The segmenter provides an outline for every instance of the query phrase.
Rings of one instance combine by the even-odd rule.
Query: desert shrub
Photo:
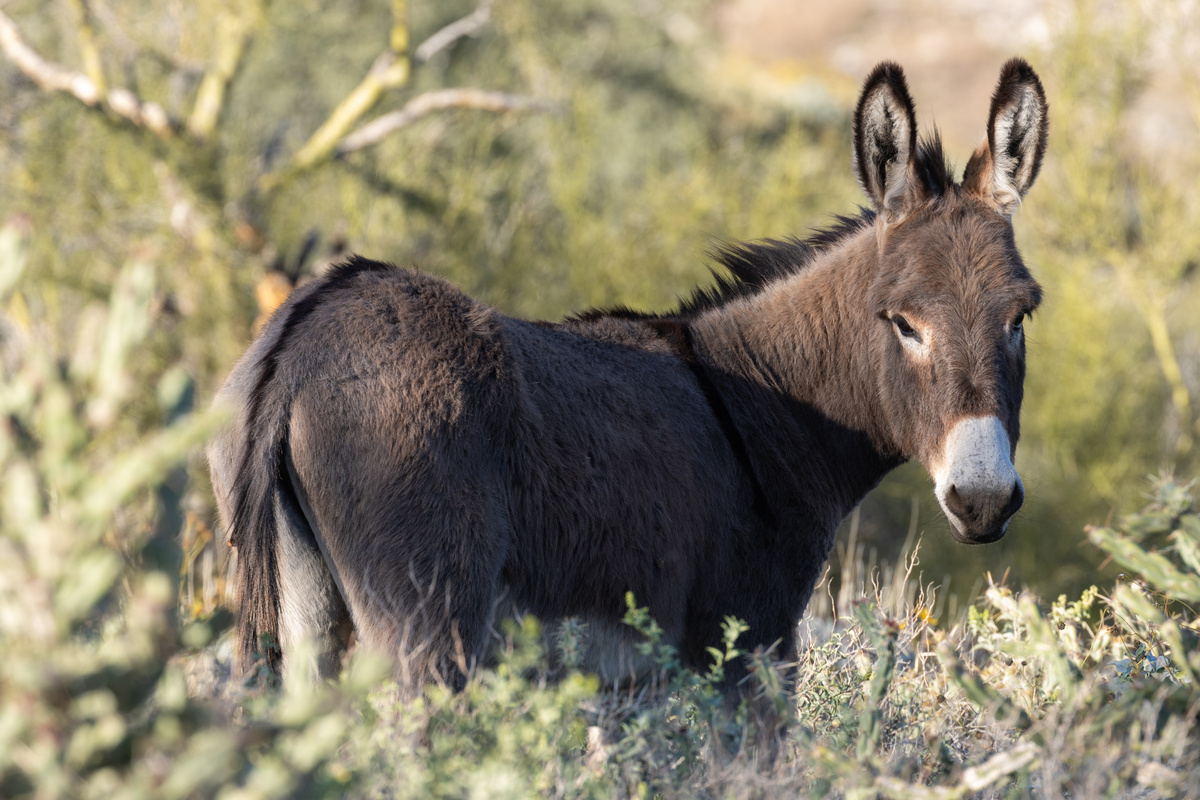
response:
[[[707,672],[685,669],[649,617],[631,604],[628,621],[660,668],[651,680],[631,687],[604,687],[577,671],[580,630],[564,625],[551,659],[536,622],[513,624],[496,667],[478,670],[459,695],[433,686],[418,700],[401,702],[381,679],[387,667],[357,657],[339,684],[314,686],[298,674],[278,691],[250,690],[229,677],[227,614],[177,614],[182,555],[176,537],[186,515],[188,454],[222,421],[220,412],[192,412],[189,375],[177,366],[139,358],[154,304],[157,268],[145,261],[123,266],[109,300],[86,309],[74,339],[52,337],[22,309],[54,300],[24,278],[26,237],[18,225],[0,229],[0,301],[3,305],[0,563],[0,794],[16,797],[553,796],[793,796],[797,793],[892,797],[1039,796],[1108,797],[1195,793],[1200,757],[1196,602],[1200,599],[1200,522],[1193,485],[1168,478],[1155,481],[1150,506],[1087,535],[1126,572],[1111,593],[1093,588],[1042,607],[1033,595],[993,581],[960,621],[936,622],[937,594],[913,578],[918,558],[881,577],[858,563],[837,610],[815,601],[798,664],[777,664],[768,653],[741,653],[734,619]],[[748,703],[731,702],[718,690],[726,663],[750,658]],[[755,707],[792,721],[786,739],[772,742],[756,728]]]
[[[1156,482],[1151,504],[1110,528],[1089,529],[1091,540],[1128,570],[1109,596],[1092,586],[1073,602],[1063,595],[1044,609],[1033,596],[990,582],[980,602],[970,607],[964,622],[947,632],[927,629],[915,636],[906,630],[922,622],[919,614],[896,619],[858,608],[856,626],[849,625],[802,657],[802,670],[823,692],[800,692],[801,722],[815,749],[815,784],[849,795],[877,793],[897,797],[955,797],[972,795],[1105,797],[1140,796],[1147,791],[1182,797],[1196,792],[1200,745],[1193,733],[1200,705],[1196,684],[1198,623],[1194,609],[1200,524],[1190,485],[1167,478]],[[857,742],[857,759],[844,755]]]
[[[1074,3],[1064,9],[1049,53],[1029,54],[1046,79],[1056,120],[1045,172],[1016,229],[1049,299],[1030,330],[1031,369],[1021,457],[1031,505],[1002,544],[979,556],[926,540],[925,562],[953,575],[965,612],[912,577],[915,562],[874,578],[872,550],[848,546],[837,604],[814,600],[797,665],[737,651],[736,620],[711,672],[689,672],[635,608],[628,617],[661,667],[650,683],[615,690],[573,670],[570,624],[551,659],[531,620],[514,627],[497,667],[479,671],[458,696],[434,689],[412,704],[379,687],[380,665],[356,661],[341,684],[258,693],[231,681],[220,575],[228,569],[197,452],[221,416],[197,411],[245,344],[257,313],[251,289],[266,272],[306,273],[347,248],[441,273],[511,313],[549,317],[591,303],[663,307],[706,275],[702,252],[709,239],[790,235],[854,209],[846,111],[759,103],[725,76],[703,2],[495,3],[493,23],[412,71],[411,83],[379,101],[383,113],[428,90],[466,85],[529,94],[550,102],[552,113],[495,116],[465,109],[423,119],[373,148],[326,161],[263,192],[257,183],[293,155],[365,73],[386,38],[393,4],[58,4],[56,12],[19,0],[2,9],[42,56],[83,70],[79,22],[93,6],[105,15],[90,27],[108,77],[186,119],[226,37],[206,32],[246,24],[250,31],[213,136],[166,140],[30,83],[8,60],[0,61],[6,100],[0,114],[0,444],[0,796],[796,796],[1184,796],[1197,793],[1197,512],[1190,484],[1158,480],[1148,509],[1086,533],[1097,548],[1080,549],[1080,522],[1135,503],[1145,472],[1167,462],[1189,475],[1197,462],[1197,202],[1194,153],[1160,164],[1130,142],[1130,118],[1154,57],[1170,57],[1177,42],[1155,38],[1152,17],[1187,13],[1186,4]],[[751,658],[755,697],[793,725],[772,756],[756,737],[752,705],[726,704],[717,690],[723,662]],[[927,482],[915,469],[885,486],[872,545],[884,545]],[[413,44],[474,9],[474,2],[410,3]],[[983,581],[977,602],[967,592],[985,567],[1004,563],[1035,587],[1074,586],[1048,606],[1004,579]],[[1086,587],[1106,557],[1125,574],[1111,590]],[[1179,56],[1178,80],[1194,90],[1196,59]]]
[[[23,279],[27,241],[22,230],[8,225],[0,233],[0,465],[0,775],[0,797],[287,797],[326,791],[338,778],[322,768],[334,755],[350,721],[348,698],[380,673],[359,669],[345,686],[225,701],[220,695],[189,692],[186,653],[206,646],[225,624],[220,617],[181,625],[177,610],[181,556],[177,540],[184,513],[185,461],[222,421],[222,413],[191,411],[191,378],[179,368],[156,369],[138,360],[148,332],[157,271],[146,262],[131,262],[121,270],[108,303],[87,308],[74,341],[56,341],[45,327],[20,311],[29,305],[54,302],[51,296],[31,293]],[[119,413],[139,406],[138,386],[148,381],[160,407],[133,415]],[[136,423],[142,414],[158,418],[143,430]]]

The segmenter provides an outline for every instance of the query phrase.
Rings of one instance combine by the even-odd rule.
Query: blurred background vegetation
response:
[[[825,50],[796,57],[736,52],[737,22],[772,5],[780,21],[799,13],[786,3],[699,0],[459,1],[143,2],[6,0],[0,4],[0,222],[11,275],[0,273],[0,349],[7,388],[21,355],[40,347],[70,381],[126,371],[83,404],[76,443],[106,475],[106,459],[168,425],[171,392],[188,391],[202,408],[248,342],[263,305],[345,253],[356,252],[441,274],[509,314],[550,319],[592,304],[664,308],[709,278],[705,254],[713,241],[802,234],[863,202],[850,168],[849,110],[859,81],[872,62],[890,56],[933,73],[920,40],[897,37],[846,66],[850,23],[829,26]],[[1047,84],[1053,136],[1043,174],[1015,221],[1019,242],[1049,298],[1029,328],[1029,380],[1019,461],[1028,492],[1027,505],[1001,544],[974,549],[952,544],[921,469],[907,466],[864,503],[856,535],[868,558],[894,560],[911,525],[923,535],[924,576],[966,596],[987,570],[1050,595],[1092,583],[1103,556],[1083,538],[1083,525],[1141,505],[1149,473],[1195,474],[1200,458],[1200,150],[1200,75],[1195,14],[1187,2],[1034,2],[1040,27],[1020,44]],[[208,614],[222,602],[227,553],[216,535],[203,466],[194,450],[186,457],[191,483],[180,490],[185,607]],[[923,84],[946,87],[946,104],[970,101],[983,128],[988,88],[967,99],[952,75],[913,80],[923,126],[956,115],[922,95]],[[141,330],[103,335],[107,311],[121,302],[145,310]],[[404,124],[385,135],[353,134],[372,120],[400,113]],[[878,32],[889,21],[855,1],[845,14]],[[1157,125],[1147,103],[1185,110],[1180,122]],[[973,145],[950,128],[947,133],[960,166]],[[983,64],[989,89],[1006,52]]]
[[[1195,613],[1200,534],[1191,477],[1200,469],[1200,26],[1191,0],[1021,0],[1015,3],[737,0],[339,0],[163,0],[0,0],[0,778],[0,797],[218,797],[546,795],[613,796],[835,792],[916,797],[933,781],[955,798],[993,784],[998,794],[1108,796],[1130,786],[1195,793]],[[866,500],[839,541],[837,586],[815,600],[803,631],[834,632],[801,657],[799,718],[783,774],[766,784],[751,757],[731,770],[710,680],[671,668],[648,695],[603,694],[583,675],[550,683],[533,621],[513,630],[501,664],[454,698],[434,690],[415,705],[388,701],[384,665],[357,660],[340,684],[261,695],[231,681],[221,633],[229,627],[228,552],[215,526],[201,444],[223,420],[204,408],[262,318],[291,288],[351,251],[438,273],[510,314],[551,319],[592,304],[664,308],[709,279],[705,254],[714,241],[802,234],[863,202],[850,168],[849,110],[863,75],[883,57],[905,64],[923,125],[940,122],[960,166],[977,140],[1000,63],[1019,52],[1043,75],[1051,104],[1052,138],[1043,174],[1015,220],[1018,240],[1048,299],[1028,329],[1030,367],[1019,461],[1029,500],[1004,541],[977,549],[952,543],[920,467],[903,467]],[[1069,592],[1048,610],[1000,585],[1001,574],[1046,596]],[[1133,575],[1105,598],[1086,586],[1115,578],[1107,553]],[[967,619],[942,603],[957,592],[960,608],[978,586],[984,594]],[[871,609],[851,603],[872,593],[870,564],[886,564]],[[903,543],[921,533],[921,582]]]

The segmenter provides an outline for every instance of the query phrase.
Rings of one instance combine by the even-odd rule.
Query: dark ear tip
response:
[[[866,86],[875,83],[882,79],[888,79],[894,77],[898,77],[902,79],[904,76],[903,68],[896,62],[891,60],[885,60],[878,63],[869,74],[865,82]]]
[[[864,82],[862,92],[863,97],[867,95],[880,84],[886,83],[895,90],[900,97],[908,99],[908,91],[904,72],[902,67],[894,61],[886,60],[878,63],[872,70]]]
[[[1002,67],[996,93],[996,97],[1009,97],[1020,87],[1026,86],[1032,87],[1038,96],[1044,101],[1045,95],[1041,82],[1037,74],[1025,59],[1018,57],[1012,57]]]

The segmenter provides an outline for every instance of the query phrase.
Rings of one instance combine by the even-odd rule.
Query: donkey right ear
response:
[[[1034,181],[1040,169],[1048,137],[1048,107],[1040,80],[1028,63],[1019,58],[1013,58],[1004,65],[991,104],[986,139],[971,157],[965,170],[963,184],[965,190],[996,206],[1005,216],[1011,216]]]
[[[854,164],[860,184],[876,209],[886,222],[895,222],[902,218],[906,210],[910,189],[915,188],[914,170],[916,134],[915,110],[901,67],[893,62],[885,61],[876,66],[866,80],[854,116]]]

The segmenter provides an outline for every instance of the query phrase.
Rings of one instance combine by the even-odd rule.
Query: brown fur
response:
[[[1045,119],[1044,96],[1031,69],[1009,62],[988,125],[1017,142],[1015,173],[997,177],[985,144],[962,186],[953,182],[936,137],[917,144],[914,109],[899,67],[884,63],[867,79],[855,118],[856,168],[874,208],[813,239],[728,246],[718,256],[732,274],[670,315],[595,311],[554,325],[504,317],[436,278],[356,258],[294,293],[235,368],[218,400],[240,410],[239,420],[209,450],[221,515],[238,550],[240,654],[245,668],[261,653],[274,668],[300,639],[316,639],[318,673],[333,674],[351,624],[361,643],[399,657],[411,686],[437,676],[461,686],[464,667],[482,657],[494,603],[501,597],[544,618],[581,616],[596,628],[592,665],[611,679],[638,668],[620,624],[626,591],[646,607],[690,662],[703,664],[727,614],[750,623],[743,646],[781,644],[786,652],[842,518],[895,466],[912,457],[934,469],[950,424],[965,417],[996,415],[1015,447],[1025,365],[1019,318],[1036,308],[1041,291],[1020,260],[1000,190],[1027,191],[1044,147],[1044,126],[1031,132],[1014,122]],[[1020,500],[1015,492],[975,508],[967,541],[995,538]]]

